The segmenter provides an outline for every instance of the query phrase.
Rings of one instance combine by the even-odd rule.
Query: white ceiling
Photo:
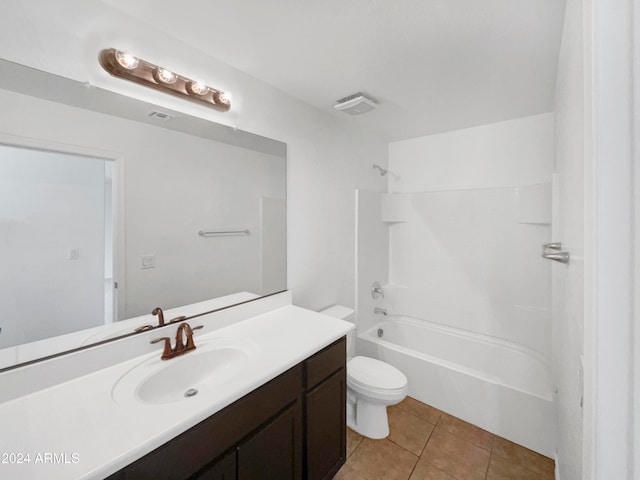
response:
[[[193,0],[182,2],[163,0],[103,0],[107,4],[157,27],[190,45],[291,95],[334,115],[346,116],[332,109],[336,100],[359,90],[369,94],[379,101],[378,109],[361,116],[350,117],[349,121],[377,131],[389,141],[404,139],[546,112],[553,111],[556,68],[566,0]]]

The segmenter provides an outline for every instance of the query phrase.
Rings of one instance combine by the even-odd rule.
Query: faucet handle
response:
[[[157,338],[150,341],[151,345],[159,342],[164,341],[164,347],[161,359],[165,360],[171,358],[174,352],[173,351],[171,347],[171,339],[168,337],[159,337],[161,338]]]
[[[135,327],[134,332],[141,332],[153,329],[154,327],[151,325],[147,324],[136,328]]]
[[[175,323],[186,319],[187,318],[185,315],[181,315],[181,316],[176,317],[170,320],[169,319],[169,324]]]
[[[187,336],[185,348],[188,351],[196,349],[195,343],[193,339],[193,331],[201,329],[205,326],[202,325],[194,327],[190,327],[188,324],[184,324],[188,327],[187,330]]]

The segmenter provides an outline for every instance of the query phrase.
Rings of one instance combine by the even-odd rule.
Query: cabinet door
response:
[[[213,464],[213,465],[206,468],[194,477],[195,480],[236,480],[236,451],[234,450]]]
[[[238,480],[275,480],[302,479],[302,418],[300,401],[297,401],[264,426],[256,433],[238,447],[237,462]]]
[[[346,459],[346,370],[342,369],[320,384],[306,395],[306,455],[305,462],[307,479],[312,480],[331,479],[344,463]]]

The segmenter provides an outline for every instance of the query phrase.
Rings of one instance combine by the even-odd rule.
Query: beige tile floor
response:
[[[533,480],[554,480],[554,461],[548,458],[488,432],[411,398],[407,397],[402,403],[388,408],[390,435],[387,439],[375,440],[365,438],[348,428],[347,435],[347,461],[333,480]]]

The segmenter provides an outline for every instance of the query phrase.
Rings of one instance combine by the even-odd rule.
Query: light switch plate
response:
[[[155,255],[143,255],[141,258],[141,267],[139,268],[144,269],[155,268]]]

